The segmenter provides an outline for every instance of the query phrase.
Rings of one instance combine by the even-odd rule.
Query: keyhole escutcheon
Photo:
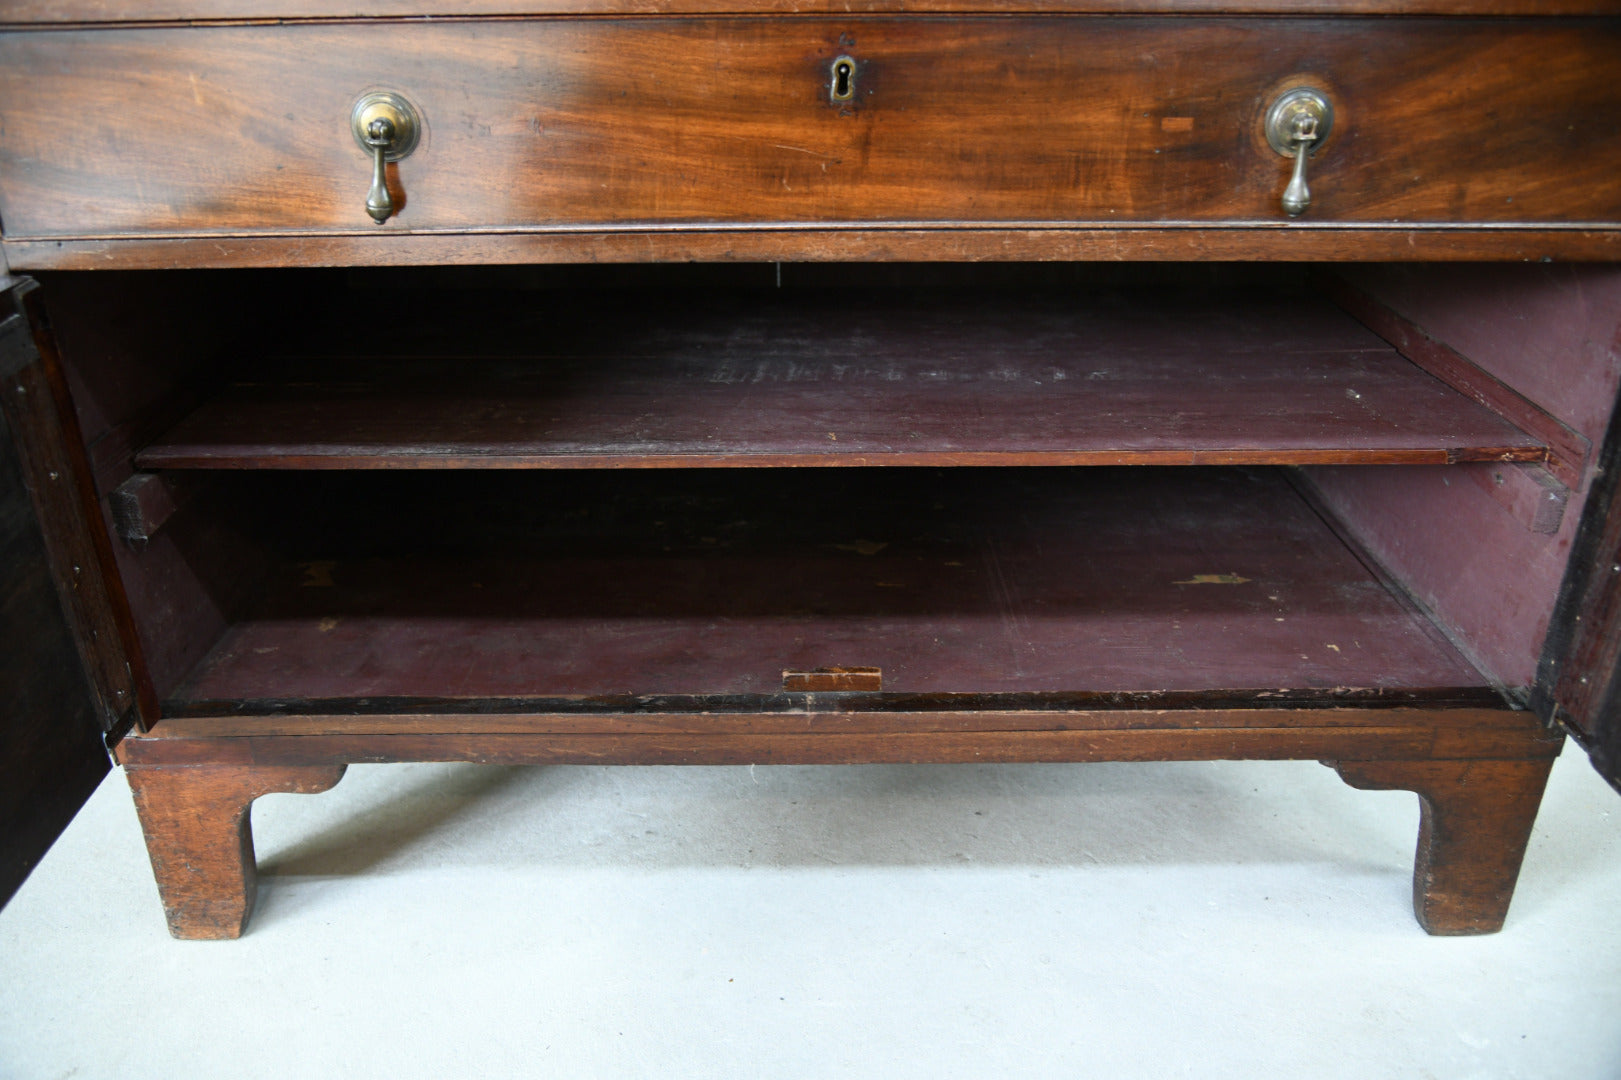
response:
[[[831,69],[830,97],[833,102],[849,102],[855,97],[856,62],[850,56],[840,56],[833,61]]]

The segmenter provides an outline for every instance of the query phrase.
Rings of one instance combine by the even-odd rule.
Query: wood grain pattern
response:
[[[271,517],[320,529],[279,541],[289,560],[259,602],[235,622],[172,698],[173,702],[292,698],[457,697],[609,698],[654,695],[777,694],[783,669],[879,666],[886,690],[900,694],[1239,691],[1261,696],[1316,689],[1342,695],[1483,687],[1486,682],[1431,625],[1392,595],[1274,472],[1215,469],[884,470],[320,474],[283,477],[290,502],[263,501]]]
[[[1004,14],[1029,13],[1189,14],[1532,16],[1600,16],[1621,13],[1617,0],[539,0],[0,0],[0,25],[248,21],[313,19],[502,17],[565,14],[617,15],[812,14],[850,15],[907,13]]]
[[[316,793],[330,789],[342,778],[346,765],[293,766],[251,764],[243,766],[130,766],[126,770],[172,936],[183,939],[223,939],[240,937],[253,908],[258,889],[249,809],[253,800],[271,792]]]
[[[0,410],[0,684],[5,696],[0,712],[0,737],[6,752],[0,759],[0,906],[6,903],[109,769],[96,703],[63,610],[34,508],[21,474],[4,410]]]
[[[11,31],[0,35],[0,201],[5,257],[19,266],[215,266],[704,259],[1615,258],[1621,246],[1621,146],[1595,118],[1617,112],[1621,23],[1608,0],[1560,0],[1535,12],[1600,12],[1603,20],[1054,17],[861,16],[440,20]],[[1414,906],[1431,932],[1485,932],[1500,926],[1558,737],[1527,714],[1488,706],[1487,679],[1270,473],[944,476],[847,472],[813,479],[727,476],[709,490],[635,492],[648,476],[565,478],[602,487],[517,489],[507,501],[461,476],[462,496],[387,500],[427,476],[304,477],[296,497],[269,488],[287,476],[230,476],[233,493],[269,492],[251,516],[225,499],[199,510],[209,527],[166,529],[168,569],[239,554],[207,539],[239,527],[288,559],[258,606],[200,607],[168,641],[167,693],[211,626],[227,629],[164,709],[177,715],[120,745],[176,936],[235,936],[250,913],[255,882],[248,805],[264,791],[330,788],[349,761],[709,763],[1324,758],[1354,785],[1416,789],[1423,803]],[[342,125],[354,95],[384,82],[416,98],[430,117],[425,147],[399,169],[405,212],[382,230],[361,218],[366,163]],[[1318,203],[1300,225],[1277,216],[1286,164],[1257,142],[1259,115],[1278,88],[1307,79],[1325,84],[1342,111],[1313,174]],[[1381,415],[1435,420],[1424,453],[1512,455],[1541,447],[1480,437],[1480,412],[1425,406],[1413,384],[1380,383]],[[726,405],[637,352],[590,359],[628,389],[587,438],[674,401]],[[0,0],[0,19],[242,17],[246,0],[71,0],[47,14],[36,0]],[[945,421],[932,438],[971,436],[990,383],[944,407],[923,395],[889,397],[861,434],[882,451],[912,413]],[[1528,0],[1236,0],[1244,11],[1515,14]],[[1286,413],[1314,359],[1256,367],[1254,352],[1222,365],[1252,412]],[[745,448],[782,436],[783,416],[848,417],[801,397],[775,413],[734,400],[675,437],[736,430]],[[1604,625],[1563,676],[1615,668],[1614,595],[1584,578],[1571,603]],[[884,689],[782,694],[783,670],[882,665]],[[312,0],[270,0],[256,15],[430,13],[414,0],[362,0],[340,12]],[[1047,10],[1198,11],[1203,0],[1027,0]],[[827,61],[846,51],[860,60],[857,106],[840,111],[825,99]],[[69,523],[107,565],[85,461],[71,457],[83,520]],[[539,0],[573,12],[676,12],[658,0]],[[498,394],[454,416],[448,430],[491,437]],[[36,424],[28,439],[77,454],[83,441],[58,407],[60,431]],[[1582,566],[1602,567],[1616,546],[1608,518],[1589,529]],[[109,476],[150,411],[109,427]],[[1247,425],[1271,460],[1289,460],[1271,419]],[[1344,417],[1322,399],[1306,424],[1318,441]],[[156,623],[170,588],[152,572],[141,600]],[[713,0],[714,12],[771,11],[776,0]],[[1361,444],[1359,461],[1396,460],[1411,447]],[[1183,393],[1149,427],[1198,412]],[[241,431],[241,415],[214,424],[212,444]],[[805,464],[808,434],[798,430],[784,452]],[[987,431],[1038,408],[1015,400]],[[1044,436],[1067,417],[1057,409],[1029,429]],[[980,0],[933,0],[959,14]]]
[[[1030,302],[949,293],[919,299],[836,293],[797,299],[621,296],[492,296],[457,301],[458,319],[447,323],[435,298],[393,298],[400,308],[430,312],[375,332],[357,332],[352,317],[312,331],[312,346],[274,355],[136,455],[142,469],[422,469],[984,465],[1444,463],[1543,460],[1545,446],[1404,360],[1329,305],[1304,300],[1198,299],[1143,295]]]
[[[424,715],[240,717],[207,716],[163,721],[149,734],[123,740],[117,754],[126,764],[468,761],[508,764],[789,764],[906,762],[1357,759],[1409,762],[1434,756],[1454,761],[1552,758],[1564,741],[1528,712],[1497,708],[1226,708],[938,711],[917,713],[839,708],[838,695],[818,695],[803,712],[708,715],[696,712],[585,715],[541,712],[487,716],[465,712]]]
[[[1589,118],[1621,109],[1621,82],[1613,77],[1621,30],[1615,21],[1264,20],[1059,17],[854,18],[534,20],[16,32],[0,37],[0,207],[9,239],[70,241],[119,236],[306,235],[365,232],[366,159],[345,129],[350,104],[363,89],[385,81],[417,102],[427,118],[428,137],[398,171],[407,202],[386,232],[714,225],[963,224],[1116,226],[1121,223],[1278,224],[1287,164],[1260,139],[1261,115],[1279,88],[1309,77],[1341,103],[1335,131],[1315,162],[1313,223],[1611,224],[1621,220],[1621,146]],[[846,51],[861,64],[855,106],[830,104],[825,87],[830,59]],[[1523,57],[1535,55],[1540,77],[1525,78]]]
[[[1034,261],[1381,261],[1450,262],[1479,260],[1597,262],[1621,259],[1621,230],[1598,228],[1345,227],[1283,224],[1220,227],[1042,228],[931,227],[927,228],[627,229],[572,232],[509,230],[430,234],[396,231],[288,236],[207,235],[191,239],[5,240],[0,246],[16,268],[34,270],[129,270],[214,268],[384,266],[390,267],[684,262]]]
[[[0,295],[0,406],[14,435],[19,463],[45,539],[48,558],[95,698],[99,721],[104,731],[122,731],[133,716],[138,724],[158,715],[151,687],[143,679],[133,621],[102,522],[88,459],[56,347],[34,281],[19,278],[13,288]]]
[[[1219,695],[1075,695],[1063,706],[1036,695],[1010,699],[841,692],[786,694],[759,701],[712,699],[684,710],[678,700],[644,697],[633,711],[559,707],[557,702],[436,700],[409,702],[369,700],[356,712],[356,702],[194,703],[192,712],[166,717],[142,739],[266,738],[276,736],[530,736],[538,744],[547,736],[641,736],[904,735],[1057,732],[1112,738],[1125,745],[1201,732],[1245,733],[1290,731],[1358,740],[1374,758],[1424,753],[1448,759],[1520,757],[1557,753],[1562,737],[1542,726],[1529,712],[1508,709],[1490,692],[1449,701],[1412,699],[1401,693],[1352,703],[1282,694],[1222,705]],[[132,761],[157,750],[127,740]],[[321,707],[347,706],[349,711],[320,712]],[[1530,734],[1544,741],[1527,744]]]
[[[531,717],[529,732],[433,734],[311,734],[235,737],[135,736],[120,744],[172,931],[176,937],[215,938],[239,936],[252,907],[256,878],[248,811],[252,799],[270,791],[320,792],[337,783],[347,762],[451,760],[506,764],[575,763],[699,764],[1140,760],[1312,757],[1330,759],[1352,785],[1418,789],[1425,806],[1415,878],[1415,907],[1430,933],[1484,933],[1500,928],[1552,756],[1562,743],[1528,714],[1500,710],[1187,711],[1110,715],[1070,715],[1061,729],[983,731],[907,730],[903,717],[888,713],[886,728],[864,732],[833,730],[814,734],[653,732],[576,735],[539,732],[546,718]],[[1461,748],[1475,750],[1474,760],[1379,760]],[[1258,712],[1279,722],[1275,727],[1242,722]],[[1439,728],[1451,731],[1452,741],[1437,738]]]
[[[1421,822],[1415,864],[1413,893],[1415,914],[1423,928],[1432,935],[1464,935],[1494,933],[1502,929],[1552,763],[1551,757],[1525,761],[1329,761],[1346,782],[1356,788],[1413,790],[1420,796]]]
[[[1318,760],[1347,754],[1421,756],[1427,753],[1423,732],[1394,724],[1350,729],[1284,727],[1192,730],[1094,731],[910,732],[891,730],[870,733],[709,735],[677,732],[655,735],[416,734],[176,738],[124,740],[120,760],[167,765],[194,761],[228,766],[275,760],[310,766],[333,760],[360,762],[461,761],[494,764],[593,764],[696,765],[1140,761],[1189,760]]]
[[[1354,786],[1411,788],[1420,792],[1424,807],[1415,880],[1415,903],[1421,922],[1430,933],[1487,933],[1500,927],[1551,759],[1562,743],[1529,714],[1504,710],[1202,710],[1065,713],[1058,728],[1040,729],[1057,714],[1025,713],[1032,729],[952,730],[974,724],[974,714],[936,715],[910,726],[904,714],[888,713],[874,726],[837,724],[838,715],[799,716],[828,723],[815,733],[749,730],[766,717],[735,717],[732,731],[690,729],[706,717],[643,717],[640,732],[603,725],[588,735],[545,731],[553,717],[495,717],[497,731],[430,734],[432,724],[471,723],[472,717],[417,717],[379,734],[321,731],[322,718],[280,718],[265,723],[295,734],[232,736],[158,732],[125,740],[119,747],[140,812],[172,932],[178,937],[233,937],[240,934],[254,902],[255,870],[247,807],[267,791],[321,792],[337,782],[347,762],[452,760],[507,764],[572,763],[698,764],[1139,760],[1314,757],[1329,759]],[[1464,754],[1441,761],[1387,759],[1438,751]],[[649,726],[660,719],[674,721],[668,731]]]

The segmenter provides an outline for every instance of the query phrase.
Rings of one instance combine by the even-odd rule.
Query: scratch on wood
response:
[[[775,148],[798,152],[831,160],[837,160],[832,155],[804,148],[782,144],[772,144]]]

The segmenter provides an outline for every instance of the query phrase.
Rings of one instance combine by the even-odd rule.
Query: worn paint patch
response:
[[[783,671],[783,692],[882,691],[882,668],[875,667],[821,667],[808,671],[788,669]]]
[[[1251,579],[1235,574],[1197,574],[1190,578],[1173,582],[1180,585],[1185,584],[1189,585],[1208,584],[1239,584],[1248,583]]]

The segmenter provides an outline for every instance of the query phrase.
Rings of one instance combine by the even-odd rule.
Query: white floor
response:
[[[380,1077],[1381,1077],[1621,1078],[1621,800],[1571,747],[1557,765],[1505,932],[1476,939],[1428,939],[1414,923],[1408,898],[1418,803],[1410,793],[1355,792],[1315,763],[799,768],[504,768],[452,765],[357,767],[329,794],[263,798],[254,812],[262,872],[259,911],[240,942],[182,943],[167,937],[124,777],[112,774],[0,918],[0,1074],[7,1078]]]

